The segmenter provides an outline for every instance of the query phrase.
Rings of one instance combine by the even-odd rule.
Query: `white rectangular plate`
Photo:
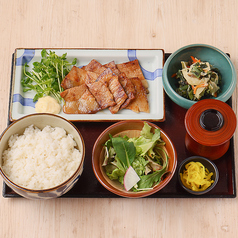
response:
[[[67,52],[67,59],[70,63],[75,58],[77,58],[77,62],[76,66],[81,67],[88,64],[94,58],[102,64],[108,63],[114,60],[116,64],[138,59],[143,73],[149,84],[149,92],[148,97],[150,109],[150,113],[142,113],[144,112],[136,113],[128,109],[124,109],[115,114],[111,114],[109,110],[107,109],[100,111],[95,114],[66,114],[61,110],[59,115],[71,121],[107,121],[130,120],[140,120],[165,121],[164,103],[164,93],[162,81],[162,72],[164,61],[164,52],[162,49],[154,50],[125,50],[103,49],[45,49],[48,51],[50,50],[55,52],[59,56]],[[35,104],[33,100],[35,93],[34,91],[28,92],[24,92],[20,82],[23,74],[23,66],[26,62],[29,66],[28,70],[31,70],[33,62],[41,62],[41,49],[16,49],[14,55],[11,95],[10,102],[10,121],[16,120],[26,115],[35,113]]]

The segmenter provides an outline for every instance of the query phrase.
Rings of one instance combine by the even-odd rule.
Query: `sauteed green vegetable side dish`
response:
[[[189,62],[181,61],[182,69],[172,76],[178,78],[178,87],[176,91],[179,95],[185,98],[196,101],[201,99],[204,96],[210,96],[217,97],[217,96],[221,90],[220,88],[221,80],[221,76],[218,69],[214,68],[209,62],[202,62],[201,60],[191,56],[192,60],[193,61]]]
[[[168,156],[164,146],[165,146],[165,142],[161,139],[160,134],[160,129],[155,129],[154,133],[151,132],[151,127],[146,123],[144,123],[144,126],[140,133],[139,137],[132,138],[117,136],[119,137],[112,137],[110,134],[110,138],[105,144],[105,155],[103,165],[105,169],[107,176],[112,180],[118,180],[122,185],[124,182],[124,177],[129,167],[133,168],[140,179],[133,187],[131,190],[136,192],[137,191],[152,189],[156,185],[161,181],[162,176],[166,173],[168,165]]]

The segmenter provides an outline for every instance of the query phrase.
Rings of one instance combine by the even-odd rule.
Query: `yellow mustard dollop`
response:
[[[180,173],[180,177],[183,184],[188,188],[194,191],[204,191],[215,181],[211,179],[211,178],[213,174],[211,171],[210,173],[208,169],[204,167],[204,165],[199,162],[189,162],[189,163],[185,165],[185,171],[184,169],[183,173]]]

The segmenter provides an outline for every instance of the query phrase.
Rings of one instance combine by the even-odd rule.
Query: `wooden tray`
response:
[[[65,198],[118,198],[118,196],[105,189],[97,180],[93,172],[91,160],[92,150],[95,141],[102,131],[112,124],[114,122],[74,122],[74,123],[82,134],[86,147],[86,153],[84,169],[82,176],[73,188],[69,192],[62,196]],[[178,174],[176,170],[174,176],[167,186],[158,192],[148,197],[149,198],[236,198],[236,193],[234,151],[234,143],[232,137],[229,149],[225,155],[219,159],[214,161],[218,168],[220,175],[219,180],[215,188],[205,195],[197,196],[192,195],[183,190],[178,181]],[[187,110],[177,105],[171,101],[167,95],[165,95],[165,122],[153,122],[166,132],[173,142],[176,148],[178,157],[178,167],[182,160],[192,155],[186,150],[184,142],[186,132],[184,125],[184,118]],[[3,197],[8,198],[15,198],[20,197],[10,188],[3,182]],[[229,99],[227,103],[232,107],[232,99]],[[165,54],[166,58],[170,55],[169,54]]]

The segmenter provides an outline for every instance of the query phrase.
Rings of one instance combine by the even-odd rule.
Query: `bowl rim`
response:
[[[92,165],[94,173],[96,177],[101,184],[103,186],[108,190],[113,193],[122,197],[133,198],[135,198],[146,197],[155,193],[159,191],[163,188],[170,182],[174,175],[177,167],[177,152],[173,142],[169,137],[165,132],[163,132],[165,131],[155,124],[148,121],[142,120],[130,120],[126,121],[121,121],[113,124],[108,127],[102,132],[100,134],[94,144],[92,152]],[[101,169],[97,170],[95,160],[95,151],[98,144],[102,137],[108,134],[113,128],[127,124],[133,123],[144,124],[145,122],[149,124],[153,129],[159,128],[164,137],[168,140],[173,152],[174,157],[174,161],[173,166],[168,176],[152,189],[144,191],[135,192],[131,192],[124,190],[119,190],[113,186],[109,183],[105,183],[103,179],[103,175],[100,171],[100,170]],[[101,174],[102,178],[98,175]],[[98,168],[100,168],[100,164]],[[163,186],[162,188],[160,187]]]
[[[236,71],[234,65],[231,60],[226,53],[219,49],[214,46],[206,44],[191,44],[182,47],[178,49],[169,56],[167,60],[166,60],[163,68],[162,77],[164,88],[166,92],[169,96],[174,101],[177,99],[181,100],[179,104],[183,107],[188,109],[191,106],[197,102],[198,101],[193,101],[185,98],[176,93],[172,87],[171,86],[168,80],[167,73],[168,67],[173,58],[180,52],[189,48],[193,48],[200,47],[209,48],[219,53],[226,59],[230,66],[230,68],[232,72],[232,78],[235,79],[231,81],[231,85],[230,86],[222,95],[217,95],[219,96],[213,99],[218,100],[225,102],[230,98],[232,94],[235,89],[236,83]],[[231,93],[230,97],[229,93]],[[176,104],[178,104],[177,101]]]
[[[211,191],[216,185],[219,179],[219,171],[215,163],[207,158],[202,156],[198,156],[194,155],[195,156],[191,156],[185,159],[179,164],[178,169],[178,177],[179,183],[184,190],[192,194],[197,195],[202,195]],[[196,160],[197,159],[202,160],[207,162],[207,163],[211,164],[211,165],[215,170],[216,175],[215,178],[214,183],[205,190],[203,191],[194,191],[190,189],[183,185],[183,184],[180,178],[180,172],[183,166],[189,162],[192,161]]]
[[[3,137],[10,128],[14,125],[28,117],[48,116],[53,118],[56,117],[64,121],[73,127],[77,132],[80,138],[82,145],[82,149],[81,154],[82,152],[82,158],[79,165],[74,173],[66,180],[60,184],[56,186],[45,189],[34,189],[26,188],[17,184],[8,178],[8,177],[2,169],[2,167],[0,164],[0,175],[4,178],[5,182],[10,184],[15,188],[26,192],[35,193],[46,193],[57,190],[59,188],[66,185],[67,183],[73,179],[74,179],[77,174],[82,168],[84,163],[85,155],[85,143],[81,133],[80,132],[76,126],[70,121],[58,115],[49,113],[33,113],[35,114],[30,114],[22,117],[14,121],[6,127],[0,136],[0,144]]]

